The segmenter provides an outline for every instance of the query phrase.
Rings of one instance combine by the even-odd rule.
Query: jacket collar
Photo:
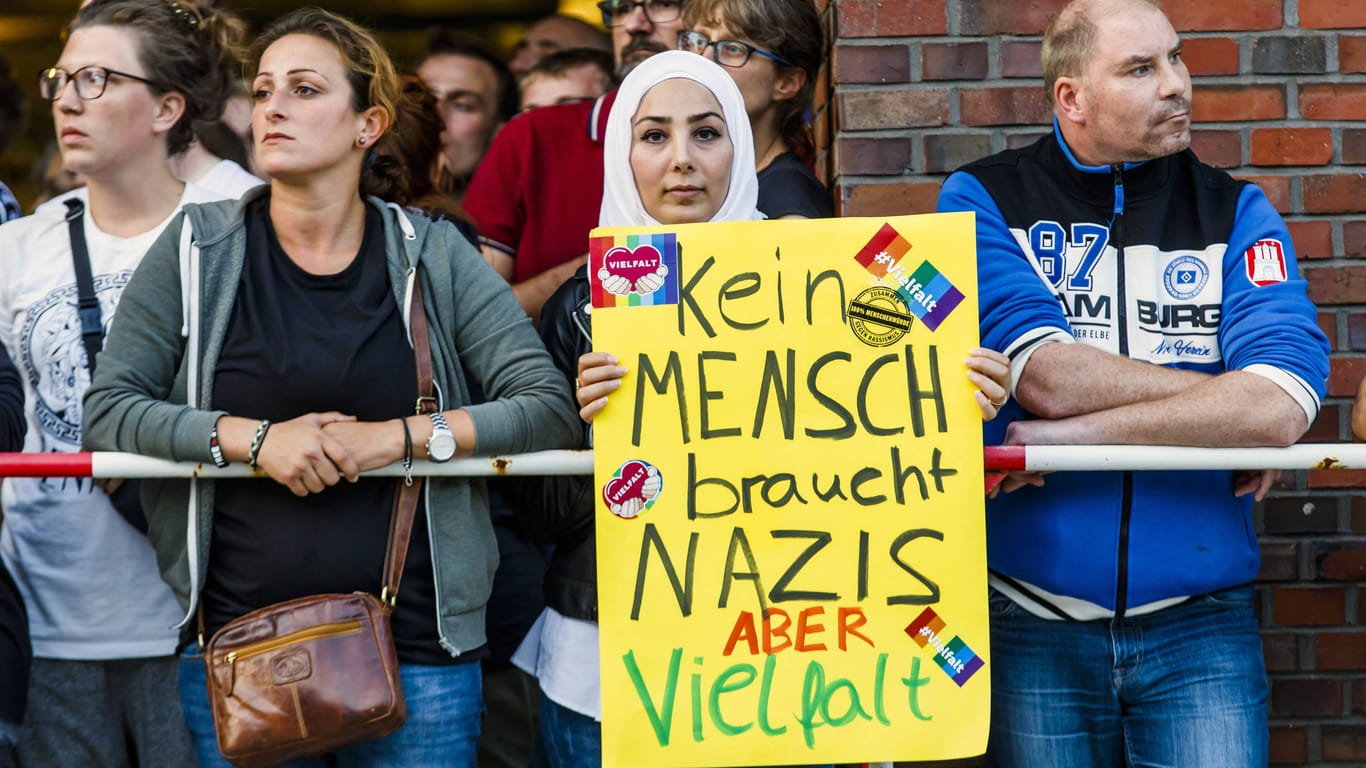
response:
[[[1077,158],[1063,137],[1057,118],[1053,118],[1053,138],[1061,162],[1066,164],[1068,176],[1077,196],[1089,202],[1110,206],[1115,196],[1116,166],[1104,165],[1086,165]],[[1126,196],[1129,200],[1142,199],[1160,192],[1167,186],[1178,158],[1190,151],[1186,151],[1148,161],[1122,163],[1119,167]]]
[[[191,204],[184,207],[192,224],[196,243],[202,247],[214,244],[244,226],[244,214],[246,206],[270,193],[270,185],[264,184],[248,190],[239,199],[205,204]],[[406,265],[413,268],[420,260],[420,255],[430,221],[424,217],[411,214],[398,205],[386,202],[374,196],[367,196],[365,202],[370,206],[380,210],[384,222],[385,240],[392,249],[404,252]]]

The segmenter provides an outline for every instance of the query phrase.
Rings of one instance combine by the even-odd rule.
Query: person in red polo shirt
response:
[[[536,109],[509,122],[496,138],[471,181],[464,205],[478,226],[482,251],[486,259],[510,282],[521,305],[532,318],[540,318],[542,304],[586,259],[588,232],[597,224],[603,189],[603,132],[617,91],[611,91],[598,100]],[[683,0],[605,0],[599,4],[605,25],[610,27],[619,77],[653,54],[674,48],[680,31]]]

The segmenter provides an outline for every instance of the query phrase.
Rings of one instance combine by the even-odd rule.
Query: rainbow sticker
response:
[[[589,273],[593,308],[671,305],[679,303],[678,245],[675,233],[590,237]]]
[[[905,632],[922,648],[934,653],[934,661],[960,688],[985,664],[957,635],[945,640],[946,623],[930,608],[926,608],[912,623],[905,628]]]
[[[896,290],[912,313],[931,331],[935,330],[962,301],[964,297],[929,261],[925,261],[909,276],[901,263],[913,246],[889,224],[884,224],[874,236],[854,257],[877,279],[894,282]]]

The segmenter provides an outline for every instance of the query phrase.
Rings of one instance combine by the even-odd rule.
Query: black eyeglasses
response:
[[[637,7],[641,8],[647,20],[653,23],[663,23],[678,20],[684,0],[604,0],[597,5],[601,12],[604,26],[613,27],[622,25]]]
[[[782,57],[739,40],[730,39],[713,41],[696,31],[683,30],[678,33],[677,41],[679,49],[703,55],[708,47],[712,47],[712,57],[718,64],[737,69],[745,65],[753,52],[786,66],[795,66]]]
[[[71,73],[56,67],[45,68],[39,72],[39,91],[43,99],[52,101],[58,98],[67,82],[73,82],[78,97],[85,100],[97,99],[104,94],[110,75],[126,78],[150,85],[156,85],[150,79],[100,66],[91,65],[79,69]]]

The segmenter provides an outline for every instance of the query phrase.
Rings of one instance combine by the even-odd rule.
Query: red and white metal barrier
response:
[[[1085,446],[988,446],[983,449],[986,470],[1068,471],[1086,470],[1319,469],[1366,469],[1366,444],[1297,444],[1286,448],[1199,448],[1170,446],[1089,445]],[[91,453],[0,453],[0,477],[172,478],[177,477],[245,478],[266,476],[240,463],[221,469],[211,464],[179,463],[124,453],[99,452]],[[586,451],[547,451],[498,457],[474,457],[438,464],[422,461],[414,462],[413,474],[427,476],[516,476],[592,474],[593,452]],[[399,463],[365,473],[369,476],[395,477],[404,475]]]
[[[179,477],[232,478],[267,477],[263,471],[253,471],[247,464],[235,463],[221,469],[210,463],[175,462],[126,453],[94,452],[90,453],[0,453],[0,477],[174,478]],[[424,476],[512,476],[592,474],[592,451],[543,451],[532,453],[495,457],[472,457],[439,464],[419,460],[414,462],[413,474]],[[364,473],[373,477],[401,477],[405,472],[400,462]]]
[[[990,446],[983,448],[987,470],[1074,471],[1162,470],[1353,469],[1366,468],[1366,444],[1340,443],[1305,443],[1282,448],[1201,448],[1176,446],[1093,445],[1047,446]]]

